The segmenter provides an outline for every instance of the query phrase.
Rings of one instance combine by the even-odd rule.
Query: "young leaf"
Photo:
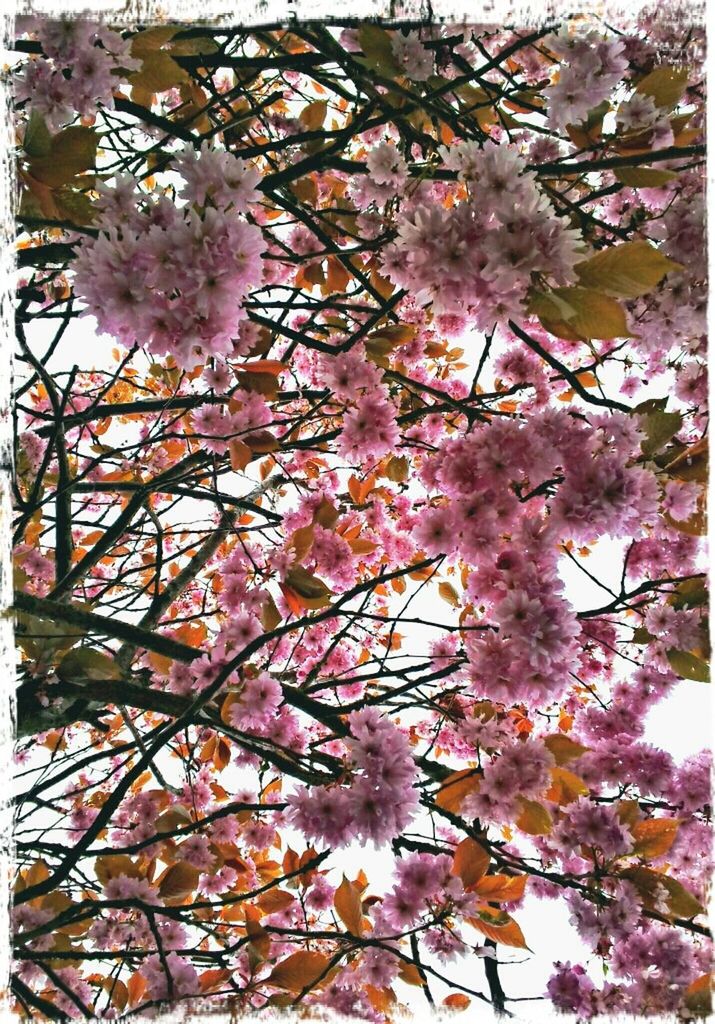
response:
[[[674,270],[682,269],[682,265],[668,258],[648,242],[640,240],[604,249],[588,260],[576,264],[575,269],[581,284],[586,288],[599,290],[620,298],[636,298],[653,290],[666,274]]]
[[[551,292],[534,292],[527,312],[538,317],[545,329],[556,336],[571,340],[610,339],[630,336],[624,310],[615,299],[601,292],[583,287],[554,288]]]
[[[283,988],[297,993],[308,987],[313,986],[324,973],[329,963],[328,957],[321,953],[307,950],[300,950],[279,963],[275,966],[266,983],[279,988]]]
[[[114,680],[122,678],[122,671],[113,658],[101,652],[88,648],[82,648],[69,651],[63,658],[57,669],[57,673],[60,678],[70,681],[85,678],[97,680]]]
[[[688,83],[689,73],[687,68],[678,68],[666,65],[660,65],[644,77],[636,86],[636,91],[644,95],[652,97],[656,106],[662,108],[671,109],[679,102]]]
[[[359,891],[343,874],[343,879],[334,896],[334,904],[336,912],[349,932],[354,935],[361,935],[363,930],[362,902]]]
[[[474,839],[467,837],[459,843],[455,851],[451,874],[460,877],[465,888],[472,886],[486,874],[490,861],[490,853]]]
[[[708,683],[710,679],[709,667],[706,662],[692,653],[671,648],[667,653],[668,661],[675,672],[682,678]]]
[[[51,187],[56,187],[66,184],[82,172],[94,167],[99,137],[98,133],[90,128],[82,126],[70,126],[52,137],[48,154],[31,159],[29,166],[29,172],[35,180]]]
[[[631,827],[631,833],[636,841],[632,853],[647,859],[653,859],[667,854],[673,843],[682,819],[659,818],[646,820],[638,822]]]

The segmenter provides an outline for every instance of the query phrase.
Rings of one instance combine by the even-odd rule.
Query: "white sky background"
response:
[[[541,996],[554,959],[587,962],[588,952],[568,922],[568,912],[562,901],[527,900],[515,915],[534,954],[498,947],[500,961],[529,959],[517,966],[500,968],[502,983],[508,996]],[[649,713],[644,740],[668,750],[677,761],[712,743],[712,705],[709,689],[701,683],[684,680]],[[166,0],[162,10],[172,19],[190,19],[213,12],[225,14],[224,20],[268,21],[294,10],[299,17],[387,15],[386,5],[372,0],[354,0],[341,4],[338,12],[331,0],[312,0],[287,7],[284,0],[263,6],[258,17],[246,8],[230,17],[225,6],[208,3],[200,5]],[[64,369],[76,361],[84,369],[112,366],[110,351],[115,342],[97,336],[89,319],[74,323],[58,348]],[[389,885],[389,868],[393,857],[387,852],[351,847],[330,859],[352,876],[362,867],[372,883],[369,891],[380,892]],[[579,609],[604,603],[605,594],[571,563],[564,559],[563,570],[567,598]],[[601,541],[585,563],[602,581],[618,590],[622,561],[620,543]],[[414,615],[437,621],[453,621],[454,612],[438,597],[435,586],[423,588],[410,607]],[[510,1005],[516,1020],[530,1024],[555,1020],[556,1013],[548,1001]],[[466,957],[458,968],[448,965],[444,973],[486,992],[482,961]],[[410,1002],[418,1022],[429,1019],[420,990],[397,983],[395,987],[399,999]],[[400,626],[404,638],[403,649],[426,652],[424,627]],[[474,1000],[466,1013],[454,1016],[456,1021],[491,1020],[490,1008]],[[496,4],[495,20],[517,19],[516,11],[531,12],[531,4]],[[437,16],[460,18],[465,14],[457,0],[444,0],[433,4]],[[60,12],[59,3],[32,3],[32,13],[54,15]],[[132,19],[140,19],[157,8],[140,4],[132,5]],[[74,0],[65,0],[60,11],[74,14],[87,9]],[[432,980],[430,984],[437,1003],[451,990]],[[115,5],[94,1],[92,12],[117,12]],[[601,982],[600,961],[594,959],[593,979]],[[568,3],[570,12],[582,7],[593,10],[594,4]],[[631,9],[636,5],[620,4],[618,9]],[[469,348],[466,337],[463,341],[468,358]],[[230,769],[221,776],[225,785]],[[466,4],[472,17],[477,13]],[[556,4],[561,12],[567,5]],[[714,187],[710,170],[709,186]],[[330,880],[339,883],[339,875]]]

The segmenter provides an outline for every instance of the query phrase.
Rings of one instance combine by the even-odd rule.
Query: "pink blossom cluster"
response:
[[[321,789],[300,787],[286,798],[289,804],[288,820],[310,840],[319,840],[333,847],[347,845],[354,837],[381,846],[400,833],[414,816],[418,802],[414,785],[416,770],[408,739],[400,729],[374,708],[368,707],[350,713],[348,720],[351,736],[344,740],[354,769],[349,786],[338,786]]]
[[[545,38],[545,45],[562,61],[556,66],[558,73],[555,83],[542,91],[548,103],[549,117],[554,127],[562,130],[569,124],[578,124],[585,119],[589,112],[607,100],[628,69],[628,62],[625,55],[625,42],[617,36],[605,37],[595,30],[573,34],[566,28]]]
[[[181,368],[192,369],[210,357],[234,355],[240,321],[246,317],[243,301],[251,289],[261,282],[263,241],[260,229],[246,220],[236,209],[234,188],[210,195],[215,202],[219,196],[233,204],[227,208],[207,206],[201,211],[195,206],[181,208],[164,197],[142,196],[138,202],[131,183],[109,200],[98,222],[99,237],[83,245],[75,264],[74,290],[96,318],[101,331],[111,334],[128,347],[142,345],[155,355],[170,355]],[[202,153],[192,168],[191,191],[197,189],[197,168],[207,153]],[[215,169],[211,163],[206,176],[209,183],[214,180]],[[248,172],[237,170],[237,181]]]
[[[478,791],[469,795],[463,804],[463,812],[484,822],[505,823],[519,817],[519,797],[538,800],[549,786],[551,779],[550,770],[555,764],[554,757],[542,742],[535,740],[517,741],[503,747],[499,755],[485,765]]]
[[[535,272],[562,285],[573,280],[573,268],[584,248],[580,234],[558,215],[537,183],[535,173],[526,169],[526,159],[516,144],[486,142],[483,148],[467,141],[442,148],[443,161],[468,186],[468,198],[446,209],[437,194],[433,198],[418,194],[414,200],[403,202],[398,219],[396,240],[382,249],[383,269],[394,283],[412,293],[422,306],[430,302],[435,313],[468,315],[479,329],[490,330],[495,322],[525,314],[524,302]]]
[[[143,61],[131,56],[131,38],[123,38],[120,33],[100,24],[79,19],[54,20],[25,18],[24,30],[36,36],[46,57],[28,61],[15,77],[15,98],[19,102],[31,99],[33,108],[44,117],[49,127],[55,130],[74,119],[76,115],[95,115],[98,105],[114,109],[114,93],[128,72],[140,70]]]

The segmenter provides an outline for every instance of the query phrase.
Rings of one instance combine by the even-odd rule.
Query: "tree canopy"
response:
[[[703,1016],[709,1009],[710,752],[691,748],[685,760],[649,740],[648,713],[660,701],[687,714],[688,695],[708,681],[707,592],[703,558],[707,449],[703,28],[655,11],[612,23],[590,16],[530,25],[378,23],[355,19],[242,27],[213,24],[116,24],[38,17],[18,18],[14,75],[18,244],[14,574],[18,667],[12,1006],[28,1019],[114,1018],[176,1003],[247,1013],[274,1006],[387,1023],[406,1007],[516,1013],[521,999],[544,998],[584,1019],[614,1012]],[[549,935],[528,933],[521,915],[532,900],[563,905],[584,956],[551,963],[536,990],[523,991],[514,964],[548,947]]]

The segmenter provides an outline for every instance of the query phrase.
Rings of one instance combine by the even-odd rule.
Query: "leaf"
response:
[[[614,170],[615,177],[622,183],[629,187],[657,188],[663,186],[678,177],[677,172],[647,167],[637,167],[629,168],[625,167]]]
[[[641,424],[646,436],[641,445],[641,450],[645,456],[650,457],[662,449],[665,445],[682,427],[682,414],[675,412],[655,411],[641,417]]]
[[[591,258],[575,265],[575,269],[582,285],[587,288],[600,290],[621,298],[636,298],[653,290],[666,274],[674,270],[682,269],[682,265],[670,259],[644,240],[640,240],[606,248]]]
[[[709,974],[704,974],[691,983],[686,990],[684,996],[684,1002],[686,1007],[689,1011],[697,1016],[708,1017],[712,1012],[712,976]]]
[[[706,662],[692,653],[671,648],[667,652],[668,661],[675,672],[682,678],[709,683],[710,677],[709,667]]]
[[[163,875],[159,883],[159,895],[165,899],[183,899],[194,893],[198,885],[200,870],[187,861],[181,860],[170,866]]]
[[[400,979],[407,984],[418,986],[424,986],[425,980],[421,975],[416,965],[405,961],[401,961],[398,970],[398,975]]]
[[[518,800],[522,809],[515,823],[517,828],[529,835],[545,835],[551,832],[553,825],[550,813],[544,805],[538,802],[519,796]]]
[[[95,873],[100,884],[104,887],[110,879],[123,875],[137,879],[141,878],[141,871],[128,855],[116,854],[99,857],[95,862]]]
[[[403,482],[408,479],[409,471],[409,462],[406,456],[393,456],[388,462],[385,471],[386,477],[393,482]]]
[[[157,49],[138,56],[142,57],[142,65],[141,69],[129,75],[128,80],[133,87],[145,91],[150,94],[162,93],[187,81],[189,77],[188,72],[177,63],[167,51]]]
[[[482,910],[477,916],[467,918],[468,923],[494,941],[510,947],[528,949],[526,942],[520,927],[515,920],[503,912]]]
[[[235,369],[241,372],[245,372],[267,374],[274,376],[278,376],[288,369],[288,365],[280,360],[264,359],[260,359],[245,363],[236,365]]]
[[[678,585],[674,591],[668,599],[668,603],[672,605],[676,610],[681,610],[685,608],[693,608],[702,606],[708,603],[708,593],[704,577],[700,577],[684,581]]]
[[[273,971],[266,980],[268,984],[298,993],[305,988],[312,987],[326,970],[329,963],[328,957],[321,953],[312,951],[302,950],[289,956],[274,967]]]
[[[454,993],[445,997],[442,1002],[442,1005],[452,1010],[460,1012],[467,1009],[471,1004],[471,1000],[466,994],[460,993]]]
[[[610,339],[630,336],[623,308],[612,298],[604,293],[583,287],[556,288],[549,292],[534,292],[527,312],[538,317],[545,329],[556,336],[571,340]]]
[[[143,974],[137,972],[130,977],[127,983],[127,989],[129,1004],[132,1007],[136,1006],[142,997],[147,987],[147,981]]]
[[[459,813],[463,801],[469,794],[478,790],[480,783],[480,774],[477,769],[465,769],[454,773],[446,778],[435,797],[435,803],[443,809],[452,813]]]
[[[89,196],[84,192],[67,189],[63,189],[54,193],[54,200],[60,218],[68,220],[77,225],[87,225],[93,222],[95,214],[95,208]]]
[[[490,861],[490,854],[483,846],[471,837],[467,837],[458,844],[455,851],[453,863],[450,872],[453,876],[458,876],[466,889],[478,882],[486,874]]]
[[[228,969],[224,968],[215,968],[203,972],[199,977],[199,989],[201,993],[212,992],[223,987],[229,981],[232,976],[232,972]]]
[[[24,132],[23,143],[23,148],[28,157],[43,157],[50,153],[52,137],[44,118],[37,110],[33,109]]]
[[[644,95],[651,96],[657,107],[670,109],[677,105],[684,93],[688,83],[689,73],[687,68],[677,68],[666,65],[661,65],[645,76],[636,86],[636,91]]]
[[[650,860],[668,854],[675,838],[682,819],[676,819],[661,818],[641,821],[631,827],[631,833],[636,841],[632,853]]]
[[[49,151],[46,155],[32,159],[28,167],[33,178],[42,183],[52,187],[56,187],[66,184],[83,171],[94,167],[99,136],[95,130],[82,126],[70,126],[52,137]]]
[[[244,470],[249,463],[255,458],[254,454],[250,447],[238,439],[234,439],[229,442],[230,465],[233,471],[238,472]]]
[[[317,131],[324,123],[327,111],[327,101],[323,100],[318,100],[310,103],[305,106],[298,116],[299,122],[309,131]]]
[[[258,906],[267,914],[271,914],[283,911],[287,909],[295,903],[295,897],[291,894],[279,888],[272,888],[261,895],[258,900]]]
[[[343,879],[334,896],[334,904],[336,912],[349,932],[354,935],[361,935],[363,930],[362,900],[359,891],[343,874]]]
[[[386,30],[375,24],[369,22],[365,22],[360,25],[357,32],[359,44],[364,56],[354,58],[371,70],[390,78],[400,75],[402,70],[395,59],[392,46],[392,38]]]
[[[287,571],[285,579],[286,584],[296,593],[308,608],[313,609],[325,607],[330,604],[330,599],[332,592],[325,583],[310,573],[298,564]]]
[[[57,669],[58,676],[68,682],[77,679],[110,680],[116,680],[122,678],[122,672],[114,658],[90,648],[80,648],[68,652],[62,659]]]
[[[659,887],[664,887],[668,895],[668,907],[672,916],[688,919],[694,917],[703,912],[703,908],[695,897],[680,883],[672,877],[651,869],[639,866],[622,871],[621,876],[632,882],[641,894],[647,909],[655,910],[656,896]]]
[[[562,765],[572,760],[580,757],[590,749],[572,739],[562,733],[557,733],[544,738],[544,744],[553,756],[557,765]]]
[[[474,891],[487,902],[511,902],[519,900],[523,897],[527,880],[527,875],[510,876],[499,874],[486,875],[479,880],[475,887]]]
[[[264,631],[268,633],[275,629],[282,620],[282,616],[272,596],[269,593],[264,600],[261,611],[261,621]]]
[[[441,598],[454,608],[459,608],[461,604],[459,596],[453,585],[447,581],[439,582],[438,588],[438,592]]]
[[[665,469],[669,474],[688,481],[693,480],[704,483],[707,479],[708,465],[708,438],[704,436],[701,440],[681,450],[679,454],[666,463]]]
[[[573,773],[561,767],[551,768],[552,784],[545,794],[545,798],[559,804],[569,803],[581,796],[588,794],[588,787],[583,780]]]

